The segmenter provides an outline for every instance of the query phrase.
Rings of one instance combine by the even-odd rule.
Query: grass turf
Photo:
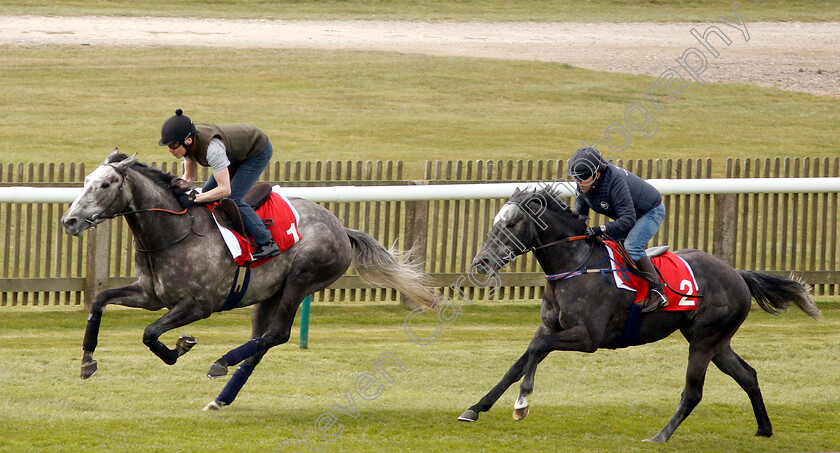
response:
[[[83,162],[96,166],[115,146],[145,162],[171,160],[165,149],[157,146],[160,124],[179,107],[196,122],[245,122],[258,125],[270,135],[275,149],[274,160],[405,160],[407,179],[421,178],[424,159],[565,159],[585,141],[603,140],[605,128],[623,121],[624,113],[655,80],[651,77],[595,72],[552,63],[416,56],[384,53],[271,50],[156,48],[96,48],[72,46],[51,48],[2,47],[0,73],[5,89],[0,112],[1,162]],[[840,121],[840,99],[734,84],[691,85],[675,100],[663,104],[666,111],[657,114],[658,132],[647,140],[635,132],[628,150],[618,153],[606,152],[616,158],[710,158],[720,162],[714,176],[722,176],[725,157],[834,157],[837,125]]]
[[[518,451],[524,447],[536,451],[830,451],[840,445],[840,396],[835,390],[840,371],[836,366],[840,344],[840,307],[834,302],[820,304],[827,320],[818,324],[797,310],[777,317],[754,310],[732,342],[736,351],[757,370],[775,433],[771,439],[754,438],[755,422],[747,397],[734,382],[712,366],[707,376],[703,401],[665,446],[654,446],[639,442],[657,433],[675,410],[683,384],[687,346],[679,334],[652,345],[592,354],[554,352],[539,367],[530,417],[519,423],[509,417],[518,388],[515,384],[477,424],[458,423],[455,418],[491,388],[525,348],[538,322],[538,307],[530,304],[473,304],[428,347],[409,342],[402,327],[407,312],[393,305],[314,305],[309,350],[299,350],[293,342],[270,350],[234,404],[212,414],[199,410],[219,393],[225,380],[210,380],[204,376],[211,362],[249,337],[249,308],[215,316],[163,336],[170,346],[179,334],[195,334],[201,342],[173,368],[163,364],[140,342],[144,326],[162,314],[115,307],[105,314],[97,353],[99,373],[88,381],[78,379],[85,314],[71,309],[10,309],[0,319],[0,352],[8,361],[0,370],[3,392],[0,402],[0,451],[216,451],[266,452],[309,431],[313,450],[323,446],[326,451]],[[356,419],[334,408],[348,405],[345,394],[364,373],[377,373],[372,363],[386,350],[396,355],[406,366],[405,372],[389,367],[394,382],[378,381],[384,385],[378,398],[367,401],[355,394]],[[313,425],[321,414],[333,414],[343,430],[330,443],[316,438]],[[308,451],[299,444],[281,451]],[[420,331],[431,324],[414,324]]]

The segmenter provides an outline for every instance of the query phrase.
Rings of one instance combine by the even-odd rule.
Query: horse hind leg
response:
[[[702,398],[702,394],[705,376],[711,357],[711,348],[706,346],[699,346],[691,345],[689,351],[688,366],[686,374],[686,381],[679,405],[675,413],[668,422],[657,435],[650,439],[644,440],[647,442],[667,442],[671,436],[679,426],[698,404]]]
[[[767,413],[759,386],[756,371],[732,350],[731,346],[727,346],[716,354],[712,359],[713,363],[723,372],[733,378],[747,394],[751,402],[758,425],[756,436],[765,437],[772,437],[772,426]]]
[[[203,411],[217,410],[226,405],[230,405],[235,399],[262,358],[269,348],[287,342],[291,334],[291,329],[298,306],[303,297],[297,300],[297,304],[290,304],[284,307],[283,301],[287,299],[284,291],[284,297],[278,302],[265,301],[255,306],[252,316],[252,340],[230,351],[212,365],[207,377],[219,377],[226,374],[228,366],[242,362],[218,396],[204,407]],[[290,296],[291,300],[297,296]]]

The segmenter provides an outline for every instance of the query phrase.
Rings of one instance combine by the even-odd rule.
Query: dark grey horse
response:
[[[93,355],[96,346],[101,316],[106,305],[113,304],[152,310],[167,308],[168,312],[145,329],[142,341],[167,364],[172,365],[197,342],[193,337],[182,336],[172,350],[158,340],[163,333],[207,317],[223,308],[234,278],[236,267],[208,210],[197,205],[183,210],[179,200],[185,193],[182,180],[114,151],[104,163],[86,177],[83,190],[60,220],[68,234],[78,235],[107,218],[124,216],[134,236],[137,251],[135,261],[137,281],[129,286],[102,291],[93,300],[83,343],[82,378],[92,377],[97,368]],[[252,340],[229,352],[213,364],[208,375],[214,377],[225,375],[228,367],[242,362],[220,395],[204,409],[216,409],[231,403],[267,350],[288,340],[298,306],[306,296],[325,288],[338,279],[354,263],[362,279],[374,285],[396,288],[409,299],[427,307],[435,300],[428,275],[400,259],[365,233],[345,228],[331,212],[310,201],[292,198],[291,202],[300,215],[299,228],[301,240],[272,260],[252,269],[247,293],[236,307],[254,306],[252,320]]]
[[[695,311],[660,311],[644,314],[640,330],[628,345],[640,345],[661,340],[678,329],[690,344],[686,382],[678,408],[667,424],[651,441],[665,442],[700,401],[706,371],[710,361],[742,387],[750,399],[758,425],[757,436],[772,436],[772,429],[758,384],[756,372],[731,349],[730,340],[749,313],[753,297],[766,312],[777,313],[794,303],[814,319],[821,319],[821,314],[800,282],[759,272],[737,271],[718,258],[698,250],[681,250],[676,253],[691,265],[702,295]],[[563,280],[547,281],[541,309],[542,322],[525,352],[491,391],[458,418],[463,421],[477,421],[480,412],[488,411],[509,386],[523,378],[514,409],[514,419],[519,420],[527,416],[537,365],[551,352],[557,350],[594,352],[600,348],[614,349],[625,346],[626,337],[622,338],[633,305],[634,293],[617,288],[599,273],[584,273],[579,276]],[[606,248],[602,243],[567,239],[585,233],[585,220],[572,212],[560,197],[560,184],[515,192],[497,215],[488,239],[472,263],[482,272],[494,274],[507,265],[516,255],[532,251],[547,276],[585,269],[609,259]]]

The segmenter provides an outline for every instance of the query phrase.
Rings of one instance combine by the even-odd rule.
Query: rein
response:
[[[150,212],[160,212],[173,215],[179,215],[189,214],[190,218],[190,226],[184,236],[165,246],[149,249],[137,247],[140,242],[136,236],[134,237],[135,245],[135,251],[143,253],[151,253],[161,251],[179,243],[185,240],[193,233],[202,236],[193,230],[194,222],[194,217],[186,207],[181,211],[177,211],[161,208],[147,208],[119,212],[111,215],[103,216],[98,214],[84,220],[94,225],[94,227],[103,221],[109,219],[114,219],[118,217],[135,214]],[[113,164],[107,164],[121,175],[121,181],[119,191],[122,192],[127,177],[127,173]],[[115,197],[103,211],[107,211],[119,197]],[[132,198],[127,205],[130,205],[133,200],[133,193]]]
[[[548,281],[563,280],[587,273],[603,272],[606,269],[590,269],[591,266],[597,266],[603,263],[603,260],[590,266],[587,265],[594,251],[594,247],[590,247],[587,255],[580,265],[576,266],[573,270],[551,275],[544,275]],[[565,243],[587,239],[585,235],[579,235],[560,239],[544,244],[541,243],[537,237],[537,241],[539,244],[528,249],[533,252],[534,251],[562,243]]]
[[[572,236],[553,241],[546,244],[539,244],[541,245],[531,247],[527,250],[532,252],[541,249],[546,248],[550,246],[555,245],[559,243],[577,241],[586,239],[586,235],[579,235],[577,236]],[[538,243],[539,241],[538,237],[537,239]]]

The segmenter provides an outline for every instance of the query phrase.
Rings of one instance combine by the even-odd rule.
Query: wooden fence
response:
[[[671,195],[663,197],[669,215],[652,244],[670,244],[672,249],[697,248],[714,253],[740,268],[769,271],[784,274],[794,271],[814,285],[818,295],[837,295],[839,291],[837,224],[838,194],[734,194],[730,195]],[[3,246],[0,250],[0,305],[77,305],[83,303],[85,289],[121,286],[133,281],[134,246],[124,220],[111,221],[80,238],[67,236],[59,226],[59,217],[68,208],[68,203],[0,203],[0,235]],[[384,244],[403,250],[416,243],[416,257],[425,261],[427,269],[452,298],[452,288],[446,288],[467,272],[467,267],[490,228],[491,221],[504,199],[410,202],[324,203],[346,226],[366,231]],[[708,159],[621,161],[615,163],[645,178],[708,179],[713,173],[713,164],[724,165],[726,177],[795,177],[840,176],[840,158],[806,159],[755,159],[714,162]],[[356,185],[387,185],[412,183],[403,179],[403,162],[330,161],[326,162],[275,162],[262,177],[264,181],[291,186]],[[555,180],[564,176],[564,160],[533,161],[438,161],[426,163],[423,183],[438,184],[514,181]],[[5,164],[0,167],[0,186],[79,186],[87,170],[80,164]],[[521,256],[502,276],[503,285],[491,300],[539,300],[543,281],[536,261],[529,255]],[[349,302],[371,300],[399,300],[394,290],[367,288],[351,273],[315,296],[314,301]],[[482,288],[466,288],[466,296],[478,300],[488,298]],[[169,162],[152,165],[180,174],[179,163]],[[605,220],[595,217],[592,224]]]

